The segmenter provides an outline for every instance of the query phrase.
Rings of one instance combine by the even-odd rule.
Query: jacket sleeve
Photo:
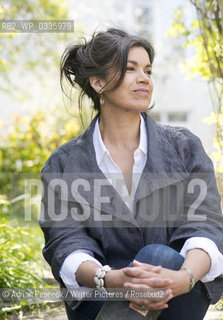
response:
[[[192,134],[189,130],[180,128],[173,131],[171,139],[175,146],[177,152],[181,159],[184,163],[188,173],[184,190],[183,203],[180,216],[170,237],[170,244],[181,240],[185,240],[191,237],[205,237],[211,239],[217,246],[220,252],[223,253],[223,218],[220,205],[221,199],[217,188],[214,170],[212,162],[204,150],[199,138]]]
[[[47,161],[41,172],[41,178],[43,190],[42,194],[41,213],[39,223],[44,233],[45,241],[45,246],[43,249],[43,253],[44,257],[51,267],[53,275],[57,281],[63,284],[59,274],[60,269],[66,257],[76,250],[83,249],[91,250],[94,254],[95,258],[104,264],[104,257],[101,246],[99,241],[89,236],[88,229],[80,222],[75,222],[70,215],[70,210],[65,209],[63,201],[61,196],[62,190],[66,183],[63,178],[63,169],[66,158],[66,154],[62,153],[54,153]],[[81,210],[81,206],[76,203],[76,210]],[[61,186],[52,188],[52,184],[55,186],[55,181]]]

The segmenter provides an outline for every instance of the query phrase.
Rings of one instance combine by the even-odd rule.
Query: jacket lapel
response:
[[[142,173],[135,195],[135,202],[150,195],[154,191],[185,179],[188,174],[184,165],[177,154],[173,144],[168,137],[164,129],[150,118],[146,113],[142,114],[146,122],[147,134],[148,151],[146,164]],[[99,116],[96,116],[84,133],[79,136],[74,142],[73,147],[67,159],[64,171],[62,177],[69,185],[76,179],[83,179],[87,181],[90,186],[90,191],[94,190],[94,186],[95,180],[100,179],[106,182],[108,180],[99,168],[97,164],[95,152],[93,144],[93,133],[96,121]],[[107,197],[109,194],[109,203],[104,203],[101,209],[106,213],[128,222],[137,226],[138,225],[132,213],[128,208],[113,186],[108,183],[107,190]],[[93,192],[87,192],[83,195],[85,200],[90,206],[99,210],[98,202]],[[76,201],[71,193],[68,193],[68,201]]]
[[[147,135],[147,160],[143,171],[141,177],[135,196],[135,201],[148,196],[153,192],[160,189],[181,181],[185,179],[188,175],[187,169],[184,164],[179,157],[177,153],[173,143],[162,126],[163,125],[159,125],[145,113],[142,114],[146,123]]]
[[[132,212],[131,212],[115,189],[108,181],[106,177],[103,173],[99,168],[97,164],[95,152],[93,142],[93,134],[96,121],[99,116],[96,116],[91,123],[84,133],[79,136],[75,142],[73,148],[68,157],[66,163],[62,178],[70,186],[74,180],[79,179],[83,179],[90,186],[89,189],[94,192],[87,192],[83,195],[84,199],[89,205],[97,210],[100,210],[100,204],[95,195],[95,185],[95,181],[101,180],[105,190],[105,194],[102,194],[102,196],[108,196],[109,202],[102,203],[101,210],[106,213],[110,215],[114,216],[121,220],[126,221],[137,226],[137,223],[133,216]],[[74,196],[68,191],[68,200],[72,202],[76,202]]]

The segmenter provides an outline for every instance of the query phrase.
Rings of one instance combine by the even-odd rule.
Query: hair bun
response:
[[[61,71],[61,77],[62,79],[63,75],[67,78],[71,85],[74,86],[74,77],[77,75],[78,71],[78,67],[80,67],[80,62],[78,59],[78,50],[83,46],[81,45],[72,45],[66,49],[61,58],[60,70],[63,70],[63,74]]]

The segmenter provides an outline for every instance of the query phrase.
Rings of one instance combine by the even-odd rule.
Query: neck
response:
[[[107,147],[109,146],[114,147],[118,149],[126,148],[135,150],[139,144],[140,132],[140,114],[126,111],[122,111],[124,112],[118,115],[114,112],[110,114],[101,112],[100,119],[99,127],[103,141]]]

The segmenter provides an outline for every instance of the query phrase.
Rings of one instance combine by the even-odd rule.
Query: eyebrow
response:
[[[136,61],[132,60],[128,60],[127,63],[132,63],[133,65],[137,65],[138,63]],[[148,64],[144,67],[152,67],[152,65],[150,64]]]

